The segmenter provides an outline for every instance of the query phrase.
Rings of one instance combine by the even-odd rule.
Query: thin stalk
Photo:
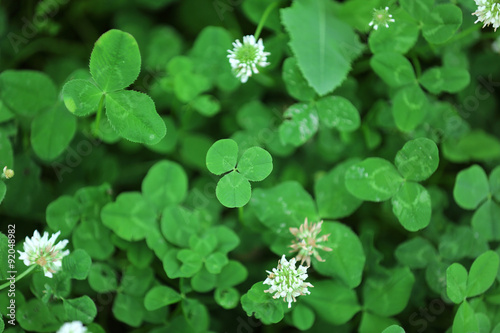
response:
[[[100,123],[102,116],[102,112],[104,103],[105,95],[103,94],[101,98],[99,103],[96,117],[95,122],[94,131],[94,135],[98,136]]]
[[[239,207],[238,210],[238,217],[240,222],[243,223],[244,211],[243,205],[242,207]]]
[[[262,16],[256,29],[256,31],[254,35],[256,40],[258,40],[259,36],[266,21],[271,11],[276,7],[277,7],[280,1],[276,1],[268,5]]]
[[[15,282],[14,283],[20,280],[25,276],[32,272],[36,267],[38,265],[32,265],[26,270],[15,278]],[[12,283],[9,281],[1,285],[0,286],[0,290],[2,290],[10,285]]]

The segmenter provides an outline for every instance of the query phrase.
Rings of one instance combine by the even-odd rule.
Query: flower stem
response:
[[[19,281],[20,280],[25,276],[32,272],[37,266],[38,265],[32,265],[26,270],[15,278],[15,282]],[[12,283],[9,281],[1,285],[0,286],[0,290],[1,290],[9,286]]]
[[[243,206],[242,206],[238,208],[238,217],[240,222],[243,223],[244,211],[244,210]]]
[[[104,104],[105,95],[103,94],[100,100],[98,107],[96,118],[95,120],[94,133],[95,136],[98,136],[100,123],[102,115],[102,112]]]
[[[256,29],[256,31],[254,35],[257,41],[261,32],[265,22],[271,11],[276,7],[277,7],[280,1],[274,1],[274,2],[268,5],[263,14]]]
[[[411,57],[415,69],[417,80],[420,77],[421,73],[421,66],[418,58],[414,53]]]

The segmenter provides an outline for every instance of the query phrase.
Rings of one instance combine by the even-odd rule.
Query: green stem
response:
[[[421,66],[418,58],[414,53],[411,58],[412,58],[413,63],[415,70],[417,78],[418,79],[420,77],[421,73]]]
[[[243,206],[242,206],[238,208],[238,217],[240,222],[243,223],[244,211],[244,210]]]
[[[37,266],[38,265],[32,265],[26,270],[15,278],[15,282],[19,281],[20,280],[25,276],[32,272]],[[0,286],[0,290],[2,290],[10,285],[12,283],[9,281],[1,285]]]
[[[101,98],[99,103],[96,117],[95,122],[94,131],[94,135],[97,136],[99,132],[99,128],[102,115],[102,112],[104,104],[105,94],[103,94]]]
[[[444,44],[448,44],[454,42],[463,38],[467,36],[473,32],[480,29],[482,27],[481,24],[475,24],[462,31],[453,37]]]
[[[266,20],[272,10],[276,7],[277,7],[280,1],[276,1],[268,5],[264,12],[256,29],[256,31],[254,35],[255,39],[258,40],[260,34]]]

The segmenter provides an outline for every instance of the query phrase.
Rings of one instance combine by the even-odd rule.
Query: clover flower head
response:
[[[69,322],[64,324],[61,327],[56,333],[85,333],[87,332],[87,328],[79,321],[72,321],[74,322]]]
[[[304,281],[308,276],[306,267],[300,265],[296,268],[296,261],[293,257],[289,262],[286,259],[284,254],[278,262],[278,266],[271,271],[266,271],[269,275],[263,283],[272,286],[263,292],[274,293],[273,298],[276,299],[283,297],[283,301],[288,302],[288,308],[291,308],[291,303],[296,301],[297,296],[310,294],[308,287],[314,287],[311,283]]]
[[[8,169],[8,168],[6,165],[3,169],[2,178],[9,179],[13,177],[14,177],[14,171],[12,169]]]
[[[267,57],[271,53],[267,52],[264,52],[264,48],[262,39],[256,40],[253,35],[248,35],[243,37],[243,43],[240,42],[238,38],[233,44],[233,50],[228,50],[229,55],[228,56],[231,67],[236,76],[243,83],[247,82],[248,78],[254,73],[259,73],[257,66],[262,68],[268,66]]]
[[[474,0],[478,8],[472,15],[477,15],[477,20],[473,23],[483,22],[483,28],[491,24],[495,31],[500,25],[500,4],[498,0]]]
[[[388,13],[389,7],[385,7],[384,9],[374,9],[372,21],[369,24],[369,26],[373,26],[374,29],[377,30],[379,26],[384,26],[387,28],[389,27],[388,23],[391,22],[395,22],[395,21],[392,17],[392,15]]]
[[[49,233],[44,231],[43,238],[36,229],[32,238],[27,237],[23,245],[24,251],[17,251],[20,255],[19,259],[23,261],[25,265],[30,266],[35,264],[42,267],[45,276],[52,278],[53,274],[60,270],[62,263],[62,258],[69,254],[69,250],[62,250],[68,244],[68,240],[63,240],[55,244],[55,242],[60,233],[60,230],[49,238]]]
[[[325,251],[332,251],[332,249],[321,244],[318,244],[328,240],[329,234],[318,237],[318,235],[321,231],[321,228],[323,221],[316,223],[308,224],[307,217],[304,223],[298,228],[289,228],[290,232],[298,239],[292,241],[290,253],[297,252],[296,260],[301,260],[301,265],[305,260],[308,267],[310,264],[312,254],[319,261],[323,262],[324,260],[319,256],[318,249]]]

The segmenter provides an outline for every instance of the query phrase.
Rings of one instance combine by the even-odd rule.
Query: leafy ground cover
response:
[[[500,64],[500,3],[492,0],[295,0],[291,1],[217,0],[8,1],[0,2],[0,332],[323,332],[401,333],[405,332],[500,333],[500,118],[498,114]]]

